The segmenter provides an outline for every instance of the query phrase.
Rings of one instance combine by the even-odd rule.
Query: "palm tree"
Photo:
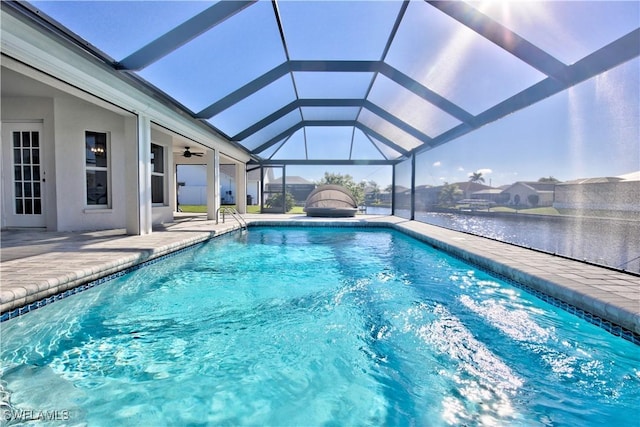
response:
[[[482,177],[482,173],[480,172],[473,172],[473,173],[469,175],[469,181],[472,182],[476,183],[480,182],[484,183],[485,181],[486,180]]]
[[[482,172],[474,172],[469,175],[469,182],[472,183],[477,183],[481,182],[484,183],[485,181],[484,177],[482,177]],[[470,184],[468,184],[467,183],[465,191],[464,189],[465,197],[465,198],[469,198],[470,196],[471,191]]]

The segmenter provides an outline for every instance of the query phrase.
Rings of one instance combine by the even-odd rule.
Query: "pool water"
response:
[[[52,424],[103,426],[272,425],[398,425],[435,426],[516,425],[565,426],[635,425],[640,394],[640,348],[540,300],[503,281],[402,234],[384,230],[300,228],[253,228],[247,234],[225,236],[2,324],[1,366],[3,397],[11,411],[62,411],[64,420]]]

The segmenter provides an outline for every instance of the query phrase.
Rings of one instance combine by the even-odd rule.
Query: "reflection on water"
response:
[[[416,212],[415,219],[427,223],[491,238],[577,259],[591,262],[631,272],[640,272],[640,222],[609,219],[579,218],[556,218],[521,215],[494,217],[444,213]]]

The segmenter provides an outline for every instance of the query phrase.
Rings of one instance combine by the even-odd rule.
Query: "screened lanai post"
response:
[[[235,187],[236,195],[236,207],[239,213],[244,214],[246,213],[247,199],[247,179],[246,164],[240,162],[236,162],[235,172],[236,188]]]
[[[126,223],[126,232],[130,235],[139,235],[139,210],[138,171],[138,118],[134,116],[125,121],[125,133],[124,156],[126,164],[125,171],[125,181],[133,185],[127,185],[125,197]]]
[[[220,182],[219,178],[220,170],[220,161],[218,150],[208,149],[205,156],[206,162],[207,202],[207,219],[212,220],[217,220],[216,215],[221,203],[220,196]]]
[[[414,152],[411,157],[411,188],[410,192],[411,196],[410,205],[410,219],[415,221],[415,209],[416,203],[415,202],[416,192],[415,185],[416,181],[415,176],[416,178],[416,155]]]
[[[391,189],[391,215],[395,215],[395,205],[396,207],[395,199],[396,177],[396,165],[395,162],[392,166],[392,171],[391,178],[392,176]]]
[[[134,235],[143,235],[150,234],[152,230],[152,208],[151,185],[151,122],[149,117],[139,115],[137,119],[136,136],[130,147],[135,147],[135,151],[134,155],[128,158],[129,163],[126,169],[131,171],[128,177],[133,180],[132,185],[128,186],[127,202],[127,233]]]
[[[178,200],[178,196],[177,191],[178,187],[177,176],[177,169],[175,161],[174,154],[170,145],[166,151],[167,158],[166,165],[172,165],[167,167],[168,176],[167,180],[168,186],[167,190],[168,196],[168,204],[172,212],[177,212],[178,208],[177,204]],[[171,215],[174,217],[176,216],[173,214]]]

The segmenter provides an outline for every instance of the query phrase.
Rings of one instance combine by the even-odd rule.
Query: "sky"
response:
[[[640,62],[637,58],[596,77],[434,149],[420,153],[416,160],[416,185],[440,185],[446,182],[467,181],[470,173],[481,172],[486,184],[497,186],[551,176],[563,180],[600,176],[616,176],[640,170]],[[384,61],[474,115],[492,105],[545,78],[542,74],[423,2],[412,2]],[[141,76],[196,112],[287,60],[270,2],[258,2],[138,72]],[[370,100],[431,137],[461,123],[385,77],[371,73],[331,73],[297,72],[280,78],[242,102],[211,118],[209,122],[231,136],[295,99],[296,93],[302,98],[355,98],[364,96],[371,85]],[[640,5],[637,1],[537,2],[469,2],[475,7],[568,65],[638,27],[640,20]],[[313,3],[283,0],[278,2],[290,59],[379,60],[401,2],[397,1],[345,1]],[[61,1],[31,2],[118,61],[213,4],[207,1]],[[358,129],[310,127],[293,135],[274,156],[298,158],[308,155],[332,160],[349,154],[350,138],[355,138],[353,158],[383,158],[381,154]],[[351,108],[326,108],[308,107],[292,112],[245,140],[251,150],[303,119],[309,120],[326,114],[335,119],[353,120],[358,111]],[[349,173],[356,181],[369,180],[385,187],[391,183],[391,167],[288,166],[288,174],[302,176],[313,182],[321,179],[325,171]],[[367,109],[359,116],[378,132],[408,150],[420,143],[416,138],[380,120]],[[271,155],[284,139],[265,153]]]
[[[640,88],[639,84],[640,60],[635,59],[591,80],[582,83],[524,110],[515,113],[452,142],[419,155],[417,163],[421,165],[418,171],[418,182],[433,185],[446,181],[451,182],[463,181],[472,172],[482,172],[487,184],[491,181],[494,187],[518,181],[534,181],[542,177],[552,176],[563,181],[587,177],[616,176],[640,170]]]

